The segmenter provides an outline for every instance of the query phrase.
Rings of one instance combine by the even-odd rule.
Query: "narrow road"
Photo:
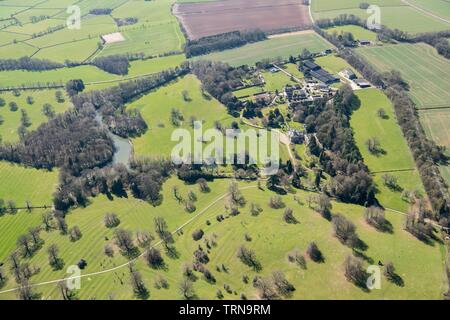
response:
[[[402,2],[415,9],[429,16],[439,20],[448,24],[450,24],[450,20],[446,19],[435,14],[414,4],[413,4],[407,0],[402,0]]]

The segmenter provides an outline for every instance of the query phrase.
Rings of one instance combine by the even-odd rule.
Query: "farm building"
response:
[[[370,45],[371,43],[371,41],[367,40],[359,40],[359,44],[363,46]]]
[[[297,130],[289,130],[288,133],[289,138],[290,138],[292,143],[297,144],[301,144],[303,143],[305,139],[305,135],[304,132]]]
[[[355,79],[357,78],[356,74],[352,70],[348,68],[348,69],[343,70],[342,73],[343,76],[351,80]]]
[[[306,60],[308,61],[303,62],[299,69],[307,76],[313,77],[319,81],[324,83],[328,85],[336,82],[340,80],[323,69],[318,65],[312,61],[310,60]]]
[[[359,78],[360,79],[355,79],[354,82],[355,83],[361,88],[366,88],[371,87],[371,85],[367,80]]]

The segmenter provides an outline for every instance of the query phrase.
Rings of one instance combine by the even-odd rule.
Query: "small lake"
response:
[[[108,134],[113,141],[115,149],[115,154],[114,152],[112,163],[113,165],[118,164],[124,164],[129,170],[129,162],[133,152],[133,147],[131,143],[128,139],[121,137],[112,133],[102,121],[102,115],[96,111],[96,116],[95,118],[98,123],[107,130]]]

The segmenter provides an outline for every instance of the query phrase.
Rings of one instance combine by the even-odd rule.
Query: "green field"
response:
[[[325,31],[330,34],[334,34],[335,33],[339,35],[345,32],[349,32],[353,34],[354,38],[358,40],[369,40],[373,42],[377,41],[377,34],[374,32],[363,28],[359,26],[351,25],[347,25],[345,26],[339,26],[326,29]]]
[[[97,51],[97,47],[102,35],[115,32],[122,32],[125,38],[123,42],[112,44],[106,44],[100,55],[102,56],[114,54],[143,53],[148,56],[156,55],[174,51],[180,51],[185,41],[176,18],[171,13],[171,6],[175,0],[146,1],[142,0],[103,0],[99,1],[87,0],[82,1],[70,0],[58,1],[51,0],[33,4],[24,3],[21,7],[10,7],[4,0],[0,4],[0,9],[2,16],[15,18],[20,24],[12,25],[5,24],[1,29],[2,33],[9,33],[0,41],[0,57],[15,58],[22,56],[33,56],[37,58],[45,58],[62,62],[66,60],[83,62]],[[68,29],[65,21],[69,16],[66,12],[68,6],[74,4],[80,6],[82,17],[80,29]],[[136,24],[118,27],[113,18],[126,18],[132,17],[139,19]],[[113,9],[111,15],[90,15],[89,11],[97,8],[108,8]],[[30,17],[46,15],[50,18],[33,23]],[[55,28],[63,25],[62,29],[52,32],[48,32],[48,28]],[[38,5],[35,9],[32,5]]]
[[[320,52],[331,47],[331,45],[315,33],[305,34],[295,34],[272,38],[268,40],[247,45],[234,49],[227,50],[220,52],[213,53],[195,58],[197,60],[210,60],[226,62],[233,66],[238,66],[246,64],[251,65],[264,59],[273,59],[278,57],[287,58],[291,55],[298,56],[305,48],[312,52]]]
[[[408,210],[409,204],[401,199],[402,190],[395,191],[388,188],[383,185],[381,178],[386,172],[397,177],[399,186],[404,190],[412,191],[417,189],[423,193],[423,187],[418,173],[416,169],[414,161],[400,127],[397,123],[395,114],[392,105],[386,96],[378,89],[364,89],[355,92],[361,103],[360,108],[354,112],[351,118],[351,125],[354,131],[354,135],[356,143],[364,158],[364,162],[369,168],[372,173],[376,173],[375,177],[375,181],[380,192],[377,196],[382,205],[398,210],[404,211]],[[365,142],[371,138],[377,138],[380,144],[381,152],[377,154],[370,153]],[[381,107],[386,111],[386,116],[384,119],[378,116],[377,112]]]
[[[58,182],[58,171],[56,170],[51,172],[29,168],[1,161],[0,164],[0,198],[6,201],[13,200],[18,207],[24,207],[26,202],[29,201],[35,206],[52,206],[52,196]]]
[[[32,124],[26,129],[29,131],[36,129],[41,124],[48,121],[48,119],[42,112],[43,105],[47,103],[51,104],[54,110],[55,114],[61,113],[67,110],[71,104],[63,89],[62,91],[65,102],[57,102],[55,95],[56,90],[50,90],[34,91],[27,90],[21,91],[21,95],[17,97],[10,92],[0,94],[0,97],[5,100],[6,105],[0,108],[0,115],[3,119],[3,124],[0,124],[0,135],[4,142],[15,142],[19,140],[18,129],[21,124],[21,109],[27,110],[26,111]],[[11,111],[8,105],[11,102],[15,102],[18,107],[18,111]],[[34,101],[33,104],[28,104],[27,99],[28,95],[32,97]]]
[[[360,54],[379,71],[384,72],[394,69],[400,71],[404,79],[409,83],[411,96],[417,104],[417,108],[430,108],[449,107],[450,93],[448,89],[450,86],[450,77],[447,76],[450,74],[450,62],[438,54],[435,49],[425,44],[400,44],[378,47],[360,48],[355,51]]]
[[[186,214],[171,194],[171,186],[178,185],[182,194],[186,194],[190,187],[172,179],[166,183],[164,192],[165,200],[161,207],[154,208],[143,202],[132,199],[116,198],[111,201],[102,196],[95,199],[87,209],[75,209],[67,217],[68,226],[78,225],[84,236],[77,242],[70,242],[66,236],[62,236],[56,231],[41,234],[46,244],[30,261],[31,265],[40,266],[41,272],[32,278],[32,283],[57,279],[66,275],[65,270],[53,271],[48,265],[46,249],[53,242],[60,247],[60,255],[67,267],[83,258],[89,264],[83,272],[87,277],[83,278],[78,296],[84,299],[92,298],[101,299],[129,299],[133,297],[128,280],[126,261],[116,250],[114,258],[107,258],[103,253],[103,246],[112,240],[112,231],[104,227],[103,218],[106,212],[116,212],[121,220],[120,227],[131,231],[146,230],[153,232],[153,217],[162,215],[166,220],[170,230],[174,230],[192,218],[191,222],[182,228],[183,232],[175,236],[175,247],[178,253],[177,258],[170,258],[164,254],[165,268],[158,270],[150,269],[140,258],[136,265],[142,274],[147,287],[150,291],[150,299],[168,299],[179,298],[178,285],[182,278],[181,268],[184,263],[192,262],[192,254],[199,245],[205,246],[203,240],[196,242],[192,240],[192,232],[201,227],[205,232],[204,238],[215,239],[216,245],[207,251],[210,261],[206,266],[214,275],[216,282],[209,285],[198,272],[194,287],[196,295],[203,299],[216,299],[216,290],[221,289],[225,299],[238,299],[242,292],[250,299],[258,298],[251,281],[255,275],[268,276],[272,271],[281,270],[296,288],[290,299],[440,299],[442,292],[443,270],[440,245],[428,246],[413,238],[403,230],[404,216],[387,212],[387,217],[395,229],[392,234],[381,233],[366,225],[362,217],[363,207],[333,203],[333,213],[341,212],[353,221],[361,238],[369,247],[364,253],[370,261],[393,261],[405,284],[402,288],[382,279],[382,289],[364,293],[345,279],[342,263],[351,250],[341,244],[332,234],[331,224],[303,204],[298,204],[291,195],[284,196],[284,203],[293,209],[299,224],[286,224],[282,219],[282,210],[270,209],[267,204],[269,198],[273,193],[256,189],[254,184],[241,183],[241,190],[248,203],[253,202],[260,204],[263,210],[258,217],[251,216],[246,205],[237,217],[230,217],[221,222],[216,221],[215,216],[223,213],[224,197],[229,180],[221,180],[210,184],[212,192],[207,194],[199,194],[198,209],[194,214]],[[288,261],[287,254],[296,248],[303,252],[310,241],[316,241],[325,258],[325,263],[318,264],[307,259],[307,269],[303,270]],[[262,271],[257,273],[244,266],[236,256],[237,248],[242,245],[254,250],[262,266]],[[46,298],[59,299],[60,295],[54,283],[35,288]],[[154,289],[153,284],[157,276],[163,276],[169,283],[168,289]],[[296,194],[304,202],[307,196],[303,191]],[[228,272],[216,271],[216,266],[221,267],[223,263]],[[251,283],[246,284],[241,280],[245,274],[249,277]],[[224,284],[230,285],[231,293],[227,293],[223,288]],[[15,297],[14,293],[8,293],[0,298]],[[245,233],[253,239],[249,242],[244,240]],[[97,275],[88,275],[100,271],[105,273]],[[14,286],[12,281],[4,289]],[[322,290],[325,285],[329,290]],[[211,223],[206,225],[208,219]]]
[[[381,24],[393,29],[399,29],[411,33],[431,32],[445,30],[449,28],[449,24],[437,18],[431,16],[413,7],[408,5],[400,0],[378,0],[376,1],[371,1],[370,4],[379,6],[381,10],[380,14]],[[346,0],[342,1],[326,0],[316,0],[312,2],[312,8],[313,16],[315,20],[321,19],[334,18],[342,14],[352,14],[364,19],[366,19],[371,15],[364,10],[359,8],[360,0]],[[443,3],[440,7],[445,7]]]

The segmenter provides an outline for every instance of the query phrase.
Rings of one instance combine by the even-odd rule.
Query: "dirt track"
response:
[[[308,6],[302,5],[300,0],[254,0],[250,1],[246,0],[222,0],[222,1],[198,3],[188,3],[176,4],[173,9],[174,13],[182,23],[190,39],[197,39],[202,37],[231,31],[240,30],[260,29],[267,31],[280,29],[301,27],[311,24],[308,10]]]

